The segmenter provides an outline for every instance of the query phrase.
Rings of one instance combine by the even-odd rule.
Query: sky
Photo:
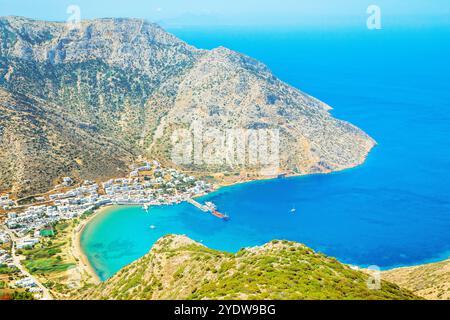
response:
[[[393,22],[409,24],[430,24],[443,23],[450,24],[450,0],[125,0],[0,0],[0,16],[13,15],[45,20],[64,21],[71,15],[67,13],[67,8],[71,5],[79,6],[82,19],[88,19],[106,17],[127,17],[144,18],[148,20],[165,24],[180,25],[290,25],[338,23],[339,24],[365,21],[368,15],[366,11],[369,5],[376,5],[380,7],[383,16]]]

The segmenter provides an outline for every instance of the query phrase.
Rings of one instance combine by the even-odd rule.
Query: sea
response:
[[[374,266],[384,270],[402,266],[408,266],[443,260],[450,255],[450,28],[424,26],[384,28],[380,30],[369,30],[364,27],[318,29],[310,28],[201,27],[175,28],[169,31],[194,46],[206,49],[224,46],[262,61],[282,80],[332,106],[332,116],[355,124],[376,140],[378,144],[362,166],[336,173],[253,182],[226,187],[199,200],[212,201],[232,218],[227,222],[203,213],[188,203],[171,206],[152,207],[147,214],[141,207],[120,207],[109,209],[98,215],[88,224],[81,237],[81,247],[101,280],[108,279],[121,268],[146,254],[159,238],[168,234],[185,235],[211,248],[234,253],[245,247],[261,245],[275,239],[297,241],[348,264],[363,267]]]

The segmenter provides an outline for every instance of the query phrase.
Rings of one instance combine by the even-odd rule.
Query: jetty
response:
[[[202,211],[206,213],[210,213],[220,219],[227,221],[230,220],[228,216],[219,212],[215,204],[211,202],[208,202],[204,205],[198,202],[191,198],[188,198],[186,201]]]

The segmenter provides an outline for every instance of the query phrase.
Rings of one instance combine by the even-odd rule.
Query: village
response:
[[[6,218],[0,226],[0,267],[20,271],[20,277],[14,277],[15,281],[11,282],[13,288],[24,288],[38,298],[43,298],[45,289],[38,282],[20,263],[20,260],[15,251],[27,248],[32,248],[39,243],[42,237],[48,237],[53,235],[53,226],[60,221],[75,219],[104,206],[115,205],[138,205],[146,208],[150,206],[175,204],[192,199],[193,197],[207,193],[211,190],[211,185],[173,169],[163,169],[157,161],[144,163],[134,168],[127,178],[119,178],[100,183],[86,180],[76,185],[71,177],[64,177],[61,184],[47,194],[34,197],[34,202],[28,205],[20,205],[7,195],[1,195],[0,200],[0,206],[6,214]]]

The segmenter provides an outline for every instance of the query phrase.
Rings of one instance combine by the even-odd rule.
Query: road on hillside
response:
[[[12,248],[11,253],[13,260],[14,264],[21,272],[26,277],[27,277],[31,278],[42,291],[42,296],[41,300],[53,300],[53,298],[48,289],[40,283],[40,281],[26,270],[26,269],[21,263],[19,256],[16,255],[16,238],[14,234],[10,231],[5,229],[5,230],[9,235],[11,239],[12,243]]]

